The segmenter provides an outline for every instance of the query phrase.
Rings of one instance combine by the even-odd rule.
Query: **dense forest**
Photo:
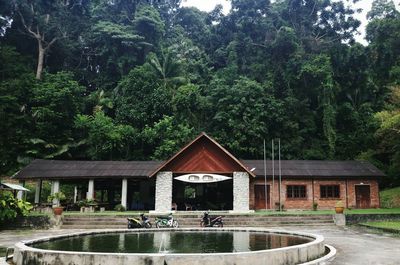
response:
[[[59,159],[128,160],[166,159],[200,132],[204,130],[239,158],[263,159],[263,140],[281,138],[283,159],[367,159],[389,174],[383,186],[400,185],[400,14],[392,0],[375,0],[368,16],[367,37],[368,45],[364,46],[354,41],[361,22],[354,18],[355,11],[342,1],[324,0],[231,0],[231,11],[224,16],[221,5],[208,13],[195,8],[181,7],[179,0],[1,0],[0,8],[0,175],[10,175],[35,158]]]

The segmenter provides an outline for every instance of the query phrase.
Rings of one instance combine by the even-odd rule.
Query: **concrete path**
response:
[[[385,233],[381,233],[361,227],[346,227],[326,226],[322,227],[302,226],[300,227],[276,227],[276,229],[291,231],[300,231],[324,235],[326,243],[334,246],[337,250],[337,254],[335,259],[327,264],[332,265],[400,265],[400,235],[396,236]],[[68,230],[16,230],[0,231],[0,247],[11,247],[17,242],[23,240],[27,240],[47,236],[65,234],[82,231],[78,229],[72,229]]]
[[[337,254],[334,260],[326,264],[333,265],[400,265],[400,235],[395,236],[390,234],[378,232],[377,230],[372,230],[365,228],[355,226],[347,227],[341,227],[331,226],[329,227],[300,227],[296,229],[295,227],[288,227],[280,229],[290,231],[300,231],[323,235],[325,238],[325,242],[333,246],[337,249]]]

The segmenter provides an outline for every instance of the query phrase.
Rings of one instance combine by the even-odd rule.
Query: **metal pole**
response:
[[[278,162],[279,168],[279,210],[282,211],[281,196],[281,159],[280,142],[280,138],[278,138],[278,154],[279,152],[278,156],[279,164]]]
[[[271,160],[272,164],[272,194],[271,205],[271,209],[273,209],[272,207],[276,206],[274,204],[274,177],[275,173],[274,166],[274,140],[272,140],[272,162]]]
[[[267,205],[268,201],[267,203],[267,184],[266,167],[266,145],[265,140],[264,138],[263,144],[264,160],[264,183],[265,199],[265,209],[266,211],[268,207]]]

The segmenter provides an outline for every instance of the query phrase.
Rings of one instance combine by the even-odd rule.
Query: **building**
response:
[[[235,157],[205,133],[201,133],[198,137],[188,144],[167,161],[82,161],[36,160],[16,174],[14,178],[19,180],[23,184],[25,180],[34,180],[37,184],[35,202],[40,204],[40,193],[43,180],[52,182],[52,193],[59,191],[61,185],[74,185],[74,202],[80,199],[94,199],[109,209],[120,203],[129,210],[151,210],[157,212],[168,212],[173,210],[229,210],[235,212],[247,212],[252,210],[278,208],[280,202],[284,209],[311,209],[317,204],[319,209],[332,209],[338,200],[342,200],[347,208],[376,208],[380,206],[378,181],[386,175],[366,161],[327,161],[281,160],[282,176],[280,184],[277,174],[272,180],[272,162],[267,160],[265,170],[263,160],[240,160]],[[278,173],[278,164],[275,160],[275,173]],[[265,179],[264,169],[267,173]]]

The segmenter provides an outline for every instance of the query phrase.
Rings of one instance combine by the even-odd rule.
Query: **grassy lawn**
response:
[[[380,194],[381,202],[381,206],[385,208],[399,208],[400,206],[400,187],[396,187],[396,188],[389,189],[381,191]]]
[[[400,221],[379,221],[375,222],[369,222],[363,223],[361,224],[370,227],[382,229],[388,229],[400,232]]]
[[[114,216],[127,216],[138,215],[141,213],[148,213],[144,211],[128,211],[124,212],[114,211],[96,212],[92,213],[81,213],[78,211],[65,211],[64,210],[63,215],[67,216],[71,216],[78,215],[76,216],[83,215],[95,215]]]

